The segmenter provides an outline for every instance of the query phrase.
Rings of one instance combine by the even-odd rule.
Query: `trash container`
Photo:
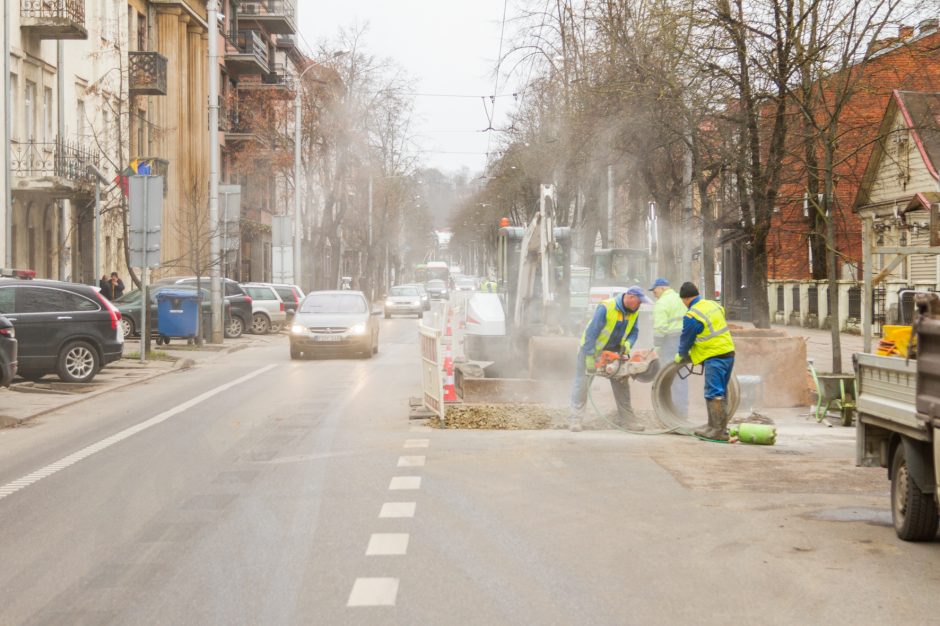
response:
[[[168,289],[157,293],[157,302],[158,334],[163,343],[168,343],[170,338],[178,337],[191,339],[196,337],[198,328],[198,318],[200,305],[198,292],[194,290]]]

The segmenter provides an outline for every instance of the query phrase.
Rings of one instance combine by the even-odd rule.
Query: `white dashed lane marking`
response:
[[[422,455],[418,456],[403,456],[399,457],[398,463],[398,467],[422,467],[425,465],[426,457]]]
[[[398,578],[357,578],[350,593],[347,604],[348,607],[365,606],[395,606],[396,602],[399,583]]]
[[[429,439],[407,439],[404,444],[404,448],[429,448]]]
[[[416,506],[416,502],[391,502],[383,504],[379,514],[379,518],[409,518],[414,517]]]
[[[366,552],[366,556],[381,556],[402,555],[406,555],[409,539],[409,533],[377,533],[371,535]]]
[[[416,490],[420,488],[421,484],[421,477],[417,476],[398,476],[392,478],[389,485],[389,490]]]

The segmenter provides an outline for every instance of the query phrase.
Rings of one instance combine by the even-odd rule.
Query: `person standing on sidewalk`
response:
[[[112,272],[109,279],[106,282],[103,277],[101,285],[102,293],[108,300],[113,301],[120,297],[123,293],[125,288],[124,284],[116,272]]]
[[[641,286],[631,286],[625,293],[599,303],[591,321],[583,333],[579,350],[571,399],[571,415],[569,419],[569,431],[580,432],[582,428],[581,414],[586,404],[588,391],[595,371],[595,358],[605,351],[628,355],[638,336],[637,318],[641,303],[650,303]],[[628,379],[609,379],[620,418],[630,430],[643,430],[642,426],[636,423],[631,403]]]
[[[708,425],[695,429],[694,434],[700,438],[718,441],[728,441],[727,423],[730,417],[727,413],[727,392],[734,364],[734,344],[725,318],[724,309],[716,302],[702,299],[696,286],[690,282],[684,282],[680,288],[679,296],[688,309],[685,316],[677,354],[674,358],[675,363],[690,361],[694,365],[704,363],[705,388],[704,393],[708,415]]]
[[[662,363],[672,362],[678,352],[679,343],[687,308],[675,290],[671,288],[669,281],[664,278],[657,278],[650,289],[656,298],[653,310],[653,318],[654,346]],[[673,381],[671,389],[671,396],[674,409],[679,416],[685,417],[688,413],[688,380],[678,378]]]

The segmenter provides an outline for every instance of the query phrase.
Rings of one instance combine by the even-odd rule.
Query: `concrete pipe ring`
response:
[[[671,396],[671,387],[680,370],[689,365],[672,362],[661,368],[652,388],[652,404],[657,417],[669,428],[683,434],[689,434],[700,424],[693,424],[685,418],[678,415]],[[740,400],[740,386],[736,376],[732,375],[729,383],[727,403],[729,418],[733,417],[738,408]]]

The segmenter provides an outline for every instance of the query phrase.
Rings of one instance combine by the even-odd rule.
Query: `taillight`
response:
[[[0,328],[0,336],[4,336],[10,338],[15,338],[15,330],[12,328]]]
[[[280,311],[283,312],[285,311],[285,306],[283,302],[280,302]]]
[[[251,296],[247,296],[246,295],[247,301],[249,304],[253,302],[253,300]]]
[[[113,330],[118,328],[119,321],[121,320],[121,314],[108,299],[102,296],[100,292],[95,292],[98,298],[109,312],[111,321],[111,326]]]
[[[295,303],[299,303],[301,299],[301,298],[298,292],[295,288],[292,288],[292,293],[295,300]]]

